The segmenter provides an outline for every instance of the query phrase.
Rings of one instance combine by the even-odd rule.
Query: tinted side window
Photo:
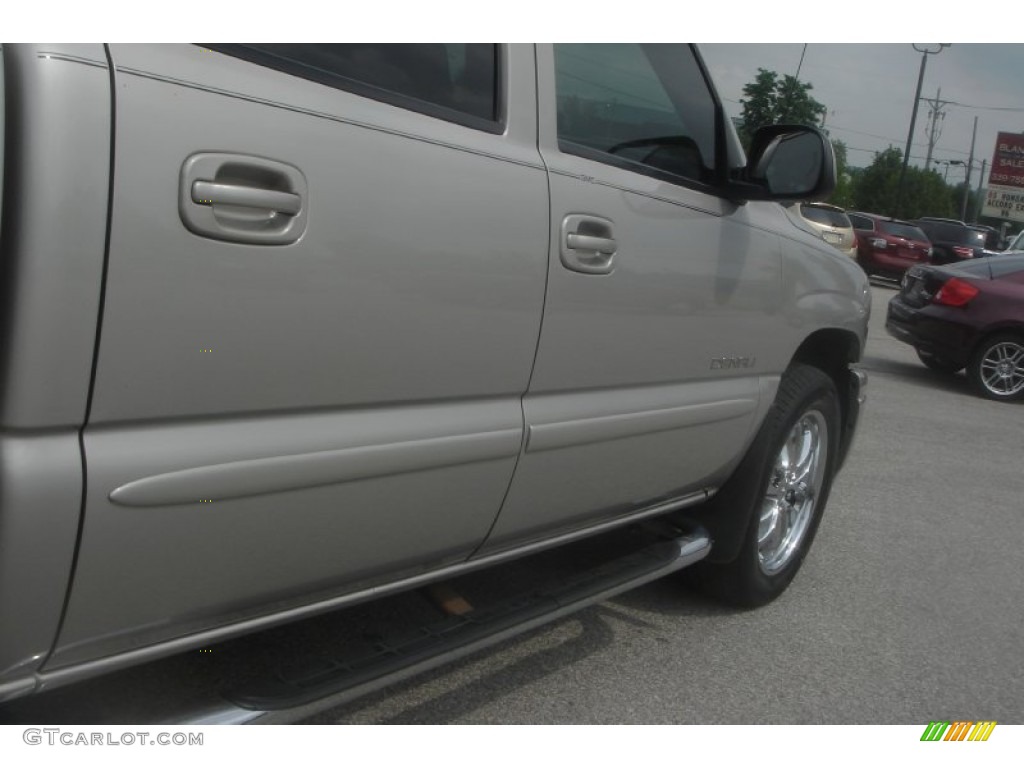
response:
[[[854,228],[860,230],[872,231],[874,227],[872,220],[868,218],[854,214],[848,214],[850,220]]]
[[[909,240],[928,241],[926,234],[918,227],[899,222],[889,221],[881,221],[879,224],[881,231],[890,235],[904,238]]]
[[[499,124],[498,75],[498,46],[491,44],[359,44],[296,44],[210,45],[212,49],[300,77],[452,121],[495,131]]]
[[[639,170],[707,182],[711,180],[715,154],[715,104],[693,52],[688,46],[673,44],[555,44],[556,86],[558,139],[561,151]]]
[[[973,247],[984,248],[986,243],[985,233],[981,231],[965,228],[961,234],[961,238],[960,241],[964,244]]]
[[[921,220],[916,223],[927,235],[932,241],[951,242],[961,242],[962,238],[962,231],[964,228],[958,225],[944,222],[938,222]]]
[[[807,219],[823,225],[827,225],[838,228],[850,228],[851,224],[846,214],[842,212],[810,205],[802,203],[801,208],[802,215]]]

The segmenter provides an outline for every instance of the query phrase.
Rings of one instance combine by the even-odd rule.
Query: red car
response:
[[[912,223],[878,215],[858,212],[847,212],[856,233],[858,246],[857,260],[867,274],[900,279],[906,270],[912,266],[930,261],[932,250],[931,242],[921,229]]]
[[[952,374],[966,367],[969,380],[979,394],[993,400],[1007,401],[1024,399],[1024,254],[1006,254],[976,259],[957,264],[915,266],[906,272],[901,291],[889,301],[886,330],[897,339],[914,346],[921,361],[931,369]]]

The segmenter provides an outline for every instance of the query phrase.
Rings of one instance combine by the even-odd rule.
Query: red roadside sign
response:
[[[1020,187],[1024,189],[1024,134],[1007,133],[999,132],[997,139],[989,179],[989,185]]]
[[[1004,132],[1000,132],[997,136],[988,182],[988,186],[981,215],[1024,223],[1024,134]]]

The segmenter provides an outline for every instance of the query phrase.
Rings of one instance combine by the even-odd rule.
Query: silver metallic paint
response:
[[[3,427],[72,426],[61,434],[1,434],[0,626],[30,598],[39,610],[21,629],[0,635],[0,697],[76,679],[453,575],[703,500],[732,471],[770,404],[782,372],[802,340],[823,328],[864,341],[870,294],[863,274],[831,248],[790,226],[777,203],[737,203],[556,151],[550,49],[525,46],[507,47],[503,85],[509,95],[506,134],[496,137],[189,46],[116,46],[118,139],[110,268],[91,422],[84,435],[90,473],[82,546],[64,629],[47,671],[33,675],[56,628],[71,560],[82,480],[76,433],[85,412],[102,266],[109,146],[109,83],[101,46],[20,47],[12,57],[23,87],[34,87],[22,116],[29,151],[19,161],[35,180],[19,209],[13,258],[20,260],[3,374],[11,384],[0,408]],[[176,215],[181,163],[197,151],[279,158],[301,170],[309,182],[309,229],[295,245],[266,248],[205,240],[185,231]],[[560,261],[559,221],[568,214],[607,219],[616,245],[612,274],[571,273]],[[23,554],[42,551],[52,567],[25,595],[14,589],[29,572]],[[93,194],[69,188],[53,221],[48,189],[72,169]],[[756,356],[756,367],[711,371],[712,358]]]
[[[6,174],[17,186],[17,193],[8,188],[4,202],[4,291],[5,314],[0,375],[4,384],[0,396],[0,426],[10,429],[77,427],[84,422],[94,347],[104,251],[110,159],[110,87],[102,45],[25,45],[4,46],[5,78],[9,86],[6,133],[17,142],[16,151],[6,154]]]
[[[512,473],[524,429],[519,398],[526,388],[539,330],[547,261],[547,183],[536,148],[532,50],[512,47],[504,75],[511,98],[506,134],[494,136],[190,46],[112,46],[118,70],[118,152],[107,293],[91,421],[85,432],[89,489],[79,562],[63,631],[51,664],[62,666],[342,594],[386,574],[420,573],[463,560],[480,544],[495,519]],[[178,221],[179,171],[185,159],[205,151],[278,159],[298,169],[308,182],[308,225],[299,242],[283,246],[250,246],[196,237]],[[118,504],[127,500],[165,505],[142,510]]]
[[[110,157],[110,92],[106,60],[102,45],[3,45],[3,125],[5,156],[2,244],[3,338],[0,347],[0,576],[0,684],[0,698],[23,689],[19,679],[39,667],[48,655],[59,624],[72,568],[81,504],[83,473],[78,431],[85,418],[101,287]]]

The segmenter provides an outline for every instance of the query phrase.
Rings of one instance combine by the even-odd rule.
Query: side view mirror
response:
[[[736,197],[746,199],[786,201],[791,200],[809,201],[826,199],[833,191],[836,183],[836,171],[834,154],[830,140],[818,129],[799,125],[773,125],[759,128],[753,136],[746,166],[739,180],[732,185]]]

